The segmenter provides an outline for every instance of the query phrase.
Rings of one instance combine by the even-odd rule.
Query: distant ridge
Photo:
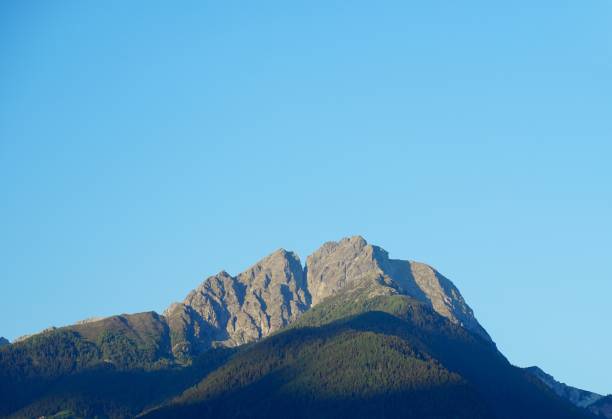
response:
[[[586,407],[594,403],[603,397],[603,395],[569,386],[554,379],[554,377],[546,373],[538,367],[535,366],[526,368],[527,371],[539,379],[550,388],[558,395],[568,400],[574,404],[581,407]]]

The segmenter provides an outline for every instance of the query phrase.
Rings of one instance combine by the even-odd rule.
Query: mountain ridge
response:
[[[173,346],[176,356],[183,357],[197,354],[209,347],[220,346],[234,346],[255,341],[293,322],[304,312],[335,293],[369,287],[371,295],[404,293],[429,304],[441,315],[480,334],[486,339],[491,340],[488,334],[477,321],[472,311],[452,282],[428,265],[418,262],[390,259],[384,249],[371,245],[360,235],[326,243],[307,257],[303,268],[298,254],[281,248],[268,255],[235,277],[223,271],[206,279],[181,302],[172,304],[163,314],[169,319],[170,328],[176,331]]]
[[[584,408],[597,415],[607,418],[612,418],[612,395],[605,396],[594,392],[577,388],[558,381],[551,375],[547,373],[537,366],[523,368],[528,373],[538,379],[560,397],[579,407]]]
[[[210,347],[221,346],[235,346],[257,340],[296,320],[300,314],[337,292],[347,292],[353,287],[377,284],[372,289],[373,295],[378,293],[410,295],[431,305],[439,314],[480,334],[490,341],[490,336],[480,324],[454,284],[432,267],[424,263],[408,260],[390,259],[386,250],[370,244],[361,236],[353,236],[336,241],[328,241],[306,258],[306,263],[302,266],[299,256],[295,252],[280,248],[264,257],[234,277],[225,270],[206,278],[181,301],[170,304],[160,315],[166,318],[173,332],[173,350],[178,358],[185,358],[202,352]],[[88,318],[65,327],[95,323],[114,316]],[[19,342],[54,328],[50,326],[41,332],[23,336],[15,341]]]
[[[596,402],[600,399],[604,397],[603,395],[573,387],[558,381],[551,375],[545,372],[540,368],[536,366],[526,367],[526,371],[535,376],[548,386],[558,395],[570,401],[574,404],[581,407],[586,407]]]
[[[512,366],[498,349],[454,284],[428,264],[390,258],[386,250],[368,243],[360,235],[326,243],[306,258],[304,266],[296,253],[279,248],[235,276],[222,271],[205,279],[180,302],[170,304],[163,314],[148,312],[89,319],[69,326],[52,328],[0,348],[0,416],[11,414],[15,417],[51,415],[65,409],[87,416],[131,417],[143,412],[175,411],[171,401],[190,391],[197,395],[198,382],[207,383],[208,374],[218,375],[239,356],[250,369],[250,357],[256,353],[290,369],[293,375],[285,377],[273,364],[262,377],[266,382],[281,379],[295,391],[288,400],[305,390],[317,401],[313,408],[323,414],[350,409],[351,392],[359,396],[365,410],[388,405],[384,386],[396,388],[398,395],[414,399],[414,409],[427,417],[433,399],[441,405],[437,415],[490,418],[500,414],[496,402],[519,414],[532,406],[537,412],[556,412],[557,417],[581,418],[590,416],[532,374]],[[324,344],[332,359],[347,350],[363,361],[354,365],[347,363],[352,379],[315,355],[319,344]],[[278,403],[282,393],[251,382],[247,399],[259,393],[267,403]],[[318,385],[334,386],[338,392],[338,403],[319,397]],[[303,342],[304,333],[312,333],[296,360],[287,349]],[[474,402],[473,406],[446,402],[461,399],[461,393]],[[207,384],[223,394],[221,400],[234,391]],[[430,386],[432,394],[411,392],[423,386]],[[376,381],[363,381],[362,377],[375,372]],[[508,389],[508,397],[493,389],[497,386]],[[199,403],[217,412],[204,397]],[[379,369],[373,371],[369,359],[375,359]],[[392,359],[400,372],[387,368]],[[489,376],[486,368],[496,371],[499,377]],[[329,325],[335,322],[346,325],[339,329]],[[455,345],[456,355],[444,349]],[[128,383],[142,383],[141,390]],[[370,400],[371,390],[379,395]],[[320,384],[306,370],[320,378]],[[296,399],[295,403],[311,403]],[[101,390],[104,396],[94,396]]]

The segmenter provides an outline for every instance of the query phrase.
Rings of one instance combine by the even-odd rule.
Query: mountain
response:
[[[326,243],[307,258],[304,268],[296,254],[279,249],[235,277],[224,271],[206,279],[180,302],[171,304],[162,315],[152,312],[120,315],[84,321],[68,327],[51,328],[0,349],[0,416],[35,417],[59,414],[69,417],[133,417],[139,414],[152,417],[257,417],[356,416],[355,409],[375,417],[463,418],[587,418],[591,414],[560,397],[532,373],[512,366],[502,355],[452,282],[427,264],[391,259],[386,251],[357,236]]]
[[[225,346],[236,346],[260,339],[296,320],[310,305],[310,297],[307,291],[305,277],[299,258],[293,253],[280,249],[260,261],[242,273],[234,277],[223,271],[207,279],[187,296],[183,302],[172,304],[164,313],[171,331],[173,354],[181,359],[196,355],[212,347]]]
[[[321,302],[289,328],[242,350],[225,364],[175,399],[144,414],[146,418],[216,417],[292,417],[296,418],[319,417],[327,418],[338,417],[367,418],[371,417],[450,418],[588,418],[588,414],[558,397],[519,368],[511,366],[490,341],[439,315],[427,304],[404,295],[379,295],[372,297],[367,287],[360,292],[336,295]]]
[[[488,334],[480,325],[452,282],[427,265],[414,262],[389,259],[387,252],[376,246],[369,245],[362,237],[356,236],[339,241],[326,243],[309,257],[303,269],[297,255],[281,249],[273,253],[235,277],[223,272],[208,278],[187,296],[183,302],[172,304],[164,313],[171,330],[173,354],[178,358],[187,358],[198,354],[211,347],[225,346],[232,347],[259,340],[296,320],[301,314],[327,297],[334,294],[369,287],[372,295],[381,294],[405,294],[431,305],[439,314],[480,334],[490,340]]]
[[[588,391],[569,386],[564,383],[556,381],[553,376],[549,375],[539,368],[534,366],[534,367],[525,368],[529,373],[536,377],[553,390],[556,394],[565,399],[566,399],[575,405],[582,407],[587,407],[603,397],[602,395]]]
[[[68,382],[75,376],[86,372],[90,378],[94,370],[100,371],[159,370],[173,365],[168,328],[164,318],[153,312],[128,315],[112,316],[99,321],[58,328],[50,329],[0,349],[0,416],[13,412],[43,398]]]
[[[480,335],[487,340],[491,340],[486,331],[480,326],[471,309],[466,303],[457,288],[447,279],[430,266],[421,263],[390,259],[387,252],[379,247],[370,245],[359,235],[336,242],[328,242],[308,257],[305,270],[308,284],[308,289],[312,296],[313,305],[332,295],[342,292],[360,292],[366,288],[369,296],[403,294],[410,296],[430,306],[440,315]]]
[[[0,347],[7,345],[10,345],[10,341],[7,339],[3,337],[0,337]]]
[[[605,396],[592,392],[576,388],[557,381],[554,377],[546,373],[539,368],[534,366],[525,369],[528,373],[536,377],[560,397],[569,401],[573,404],[580,407],[585,408],[591,412],[607,418],[612,418],[612,395]]]

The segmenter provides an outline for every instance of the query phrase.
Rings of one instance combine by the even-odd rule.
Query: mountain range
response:
[[[611,398],[560,384],[537,367],[524,369],[513,366],[503,355],[452,282],[429,265],[417,262],[391,259],[386,251],[356,236],[324,244],[302,263],[296,253],[279,249],[236,276],[223,271],[204,280],[180,302],[171,304],[162,314],[149,312],[90,319],[68,327],[52,328],[9,344],[0,338],[0,417],[199,417],[232,418],[339,417],[474,418],[579,418],[612,417]]]

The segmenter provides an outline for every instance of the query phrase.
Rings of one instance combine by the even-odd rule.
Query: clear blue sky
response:
[[[0,7],[0,334],[11,338],[92,316],[162,309],[221,268],[236,273],[280,246],[298,252],[303,259],[323,242],[358,233],[389,250],[392,256],[429,262],[455,282],[506,356],[520,366],[536,364],[568,383],[605,393],[612,393],[612,303],[612,0],[333,2],[302,2],[4,1]]]

